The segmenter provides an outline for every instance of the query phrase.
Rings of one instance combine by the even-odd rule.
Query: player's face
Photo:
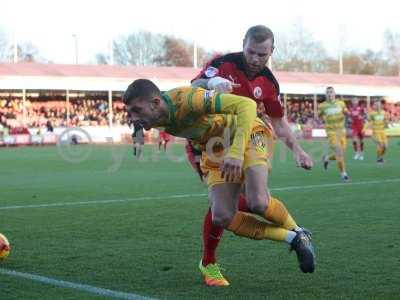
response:
[[[378,101],[374,102],[374,105],[373,106],[375,110],[380,110],[381,108],[381,103]]]
[[[354,107],[358,106],[359,102],[358,99],[354,98],[352,100],[352,104]]]
[[[147,130],[153,128],[159,121],[161,116],[160,99],[156,98],[149,101],[143,100],[136,100],[130,102],[126,107],[130,121],[134,124],[138,124]]]
[[[335,99],[336,93],[335,95],[335,90],[332,88],[330,88],[326,90],[326,99],[330,101],[334,101]]]
[[[253,74],[259,73],[266,65],[269,58],[272,54],[274,48],[273,46],[272,39],[268,39],[263,42],[259,43],[255,42],[253,39],[249,38],[244,41],[243,46],[243,51],[245,59],[246,64],[249,71]]]

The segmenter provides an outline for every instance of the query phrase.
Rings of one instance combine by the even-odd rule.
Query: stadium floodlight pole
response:
[[[78,64],[78,38],[77,34],[72,34],[72,36],[74,39],[74,45],[75,51],[73,52],[75,52],[74,56],[75,64]]]

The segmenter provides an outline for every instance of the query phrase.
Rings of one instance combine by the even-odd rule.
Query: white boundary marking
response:
[[[96,200],[89,201],[69,202],[54,203],[44,204],[20,205],[12,206],[0,206],[0,210],[20,209],[27,208],[39,208],[46,207],[69,206],[81,205],[96,204],[106,204],[110,203],[129,202],[133,201],[154,200],[171,199],[184,198],[188,198],[204,196],[208,194],[203,193],[199,194],[182,194],[178,195],[160,196],[137,197],[137,198],[116,199]]]
[[[330,187],[343,186],[364,185],[372,184],[389,183],[400,182],[400,178],[395,178],[391,179],[376,180],[368,181],[353,182],[343,183],[332,183],[315,185],[297,186],[293,186],[278,188],[272,188],[269,190],[276,191],[284,191],[293,190],[306,189],[323,188]]]
[[[115,299],[138,300],[156,300],[153,298],[149,298],[145,297],[132,293],[128,293],[106,289],[88,285],[61,280],[51,278],[28,273],[20,272],[8,269],[0,268],[0,274],[15,277],[22,278],[46,284],[63,288],[67,288],[87,292],[93,294],[110,297]]]
[[[148,200],[162,200],[171,199],[186,198],[203,197],[208,195],[205,193],[200,193],[196,194],[181,194],[165,196],[154,196],[120,199],[93,200],[91,201],[67,202],[56,203],[40,204],[24,205],[4,206],[0,206],[0,210],[11,210],[15,209],[36,208],[45,208],[49,207],[70,206],[85,205],[98,204],[105,204],[126,202],[130,202]],[[308,189],[326,188],[339,186],[344,187],[350,187],[356,185],[364,185],[386,183],[391,183],[400,182],[400,178],[394,178],[392,179],[376,180],[345,183],[333,183],[314,185],[291,186],[276,188],[271,188],[270,191],[286,191]]]

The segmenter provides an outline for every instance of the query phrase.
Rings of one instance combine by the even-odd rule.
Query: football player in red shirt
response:
[[[268,60],[274,49],[274,35],[270,29],[262,25],[250,27],[245,36],[243,42],[243,51],[224,55],[211,60],[192,82],[192,86],[201,87],[218,92],[232,93],[237,95],[249,97],[258,103],[262,103],[268,116],[276,136],[282,140],[292,152],[297,165],[308,170],[313,166],[312,158],[300,147],[285,117],[279,97],[279,85],[273,74],[266,66]],[[212,216],[210,208],[204,218],[203,233],[203,257],[199,266],[207,285],[220,286],[225,286],[230,284],[222,275],[216,262],[215,252],[223,232],[223,228],[212,223]],[[248,211],[245,198],[241,197],[239,204],[239,209]],[[188,155],[194,158],[193,152],[196,152],[189,144],[187,147]],[[201,171],[194,160],[192,164],[202,178]]]
[[[363,160],[364,158],[363,152],[364,144],[364,126],[367,114],[365,108],[359,104],[358,98],[353,98],[351,104],[349,111],[349,115],[351,120],[352,134],[354,154],[354,160]]]
[[[171,135],[165,132],[160,130],[159,132],[158,147],[159,151],[161,151],[161,147],[164,143],[164,152],[166,152],[167,146],[171,139]]]

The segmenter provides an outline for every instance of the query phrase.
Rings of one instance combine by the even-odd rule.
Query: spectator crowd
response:
[[[35,128],[50,127],[66,127],[68,118],[67,101],[36,101],[26,100],[24,108],[22,99],[0,99],[0,124],[4,127],[12,128],[21,127]],[[107,126],[109,122],[109,107],[108,100],[77,99],[69,101],[69,126]],[[113,101],[113,124],[120,125],[127,124],[127,114],[121,101]]]
[[[109,123],[109,104],[107,99],[71,99],[69,103],[69,110],[67,109],[67,102],[64,100],[47,100],[45,101],[29,99],[25,101],[25,109],[21,98],[14,98],[0,99],[0,129],[5,128],[18,130],[14,128],[44,128],[51,132],[53,127],[80,126],[107,126]],[[323,127],[322,121],[314,117],[314,103],[312,99],[300,99],[292,98],[287,101],[286,110],[288,121],[303,127],[312,128],[318,128]],[[121,101],[113,100],[112,121],[114,125],[123,125],[127,124],[127,114]],[[387,114],[390,123],[400,123],[400,103],[397,104],[385,102],[383,106]],[[69,111],[69,124],[67,124],[68,116]],[[345,103],[350,104],[350,100]]]

